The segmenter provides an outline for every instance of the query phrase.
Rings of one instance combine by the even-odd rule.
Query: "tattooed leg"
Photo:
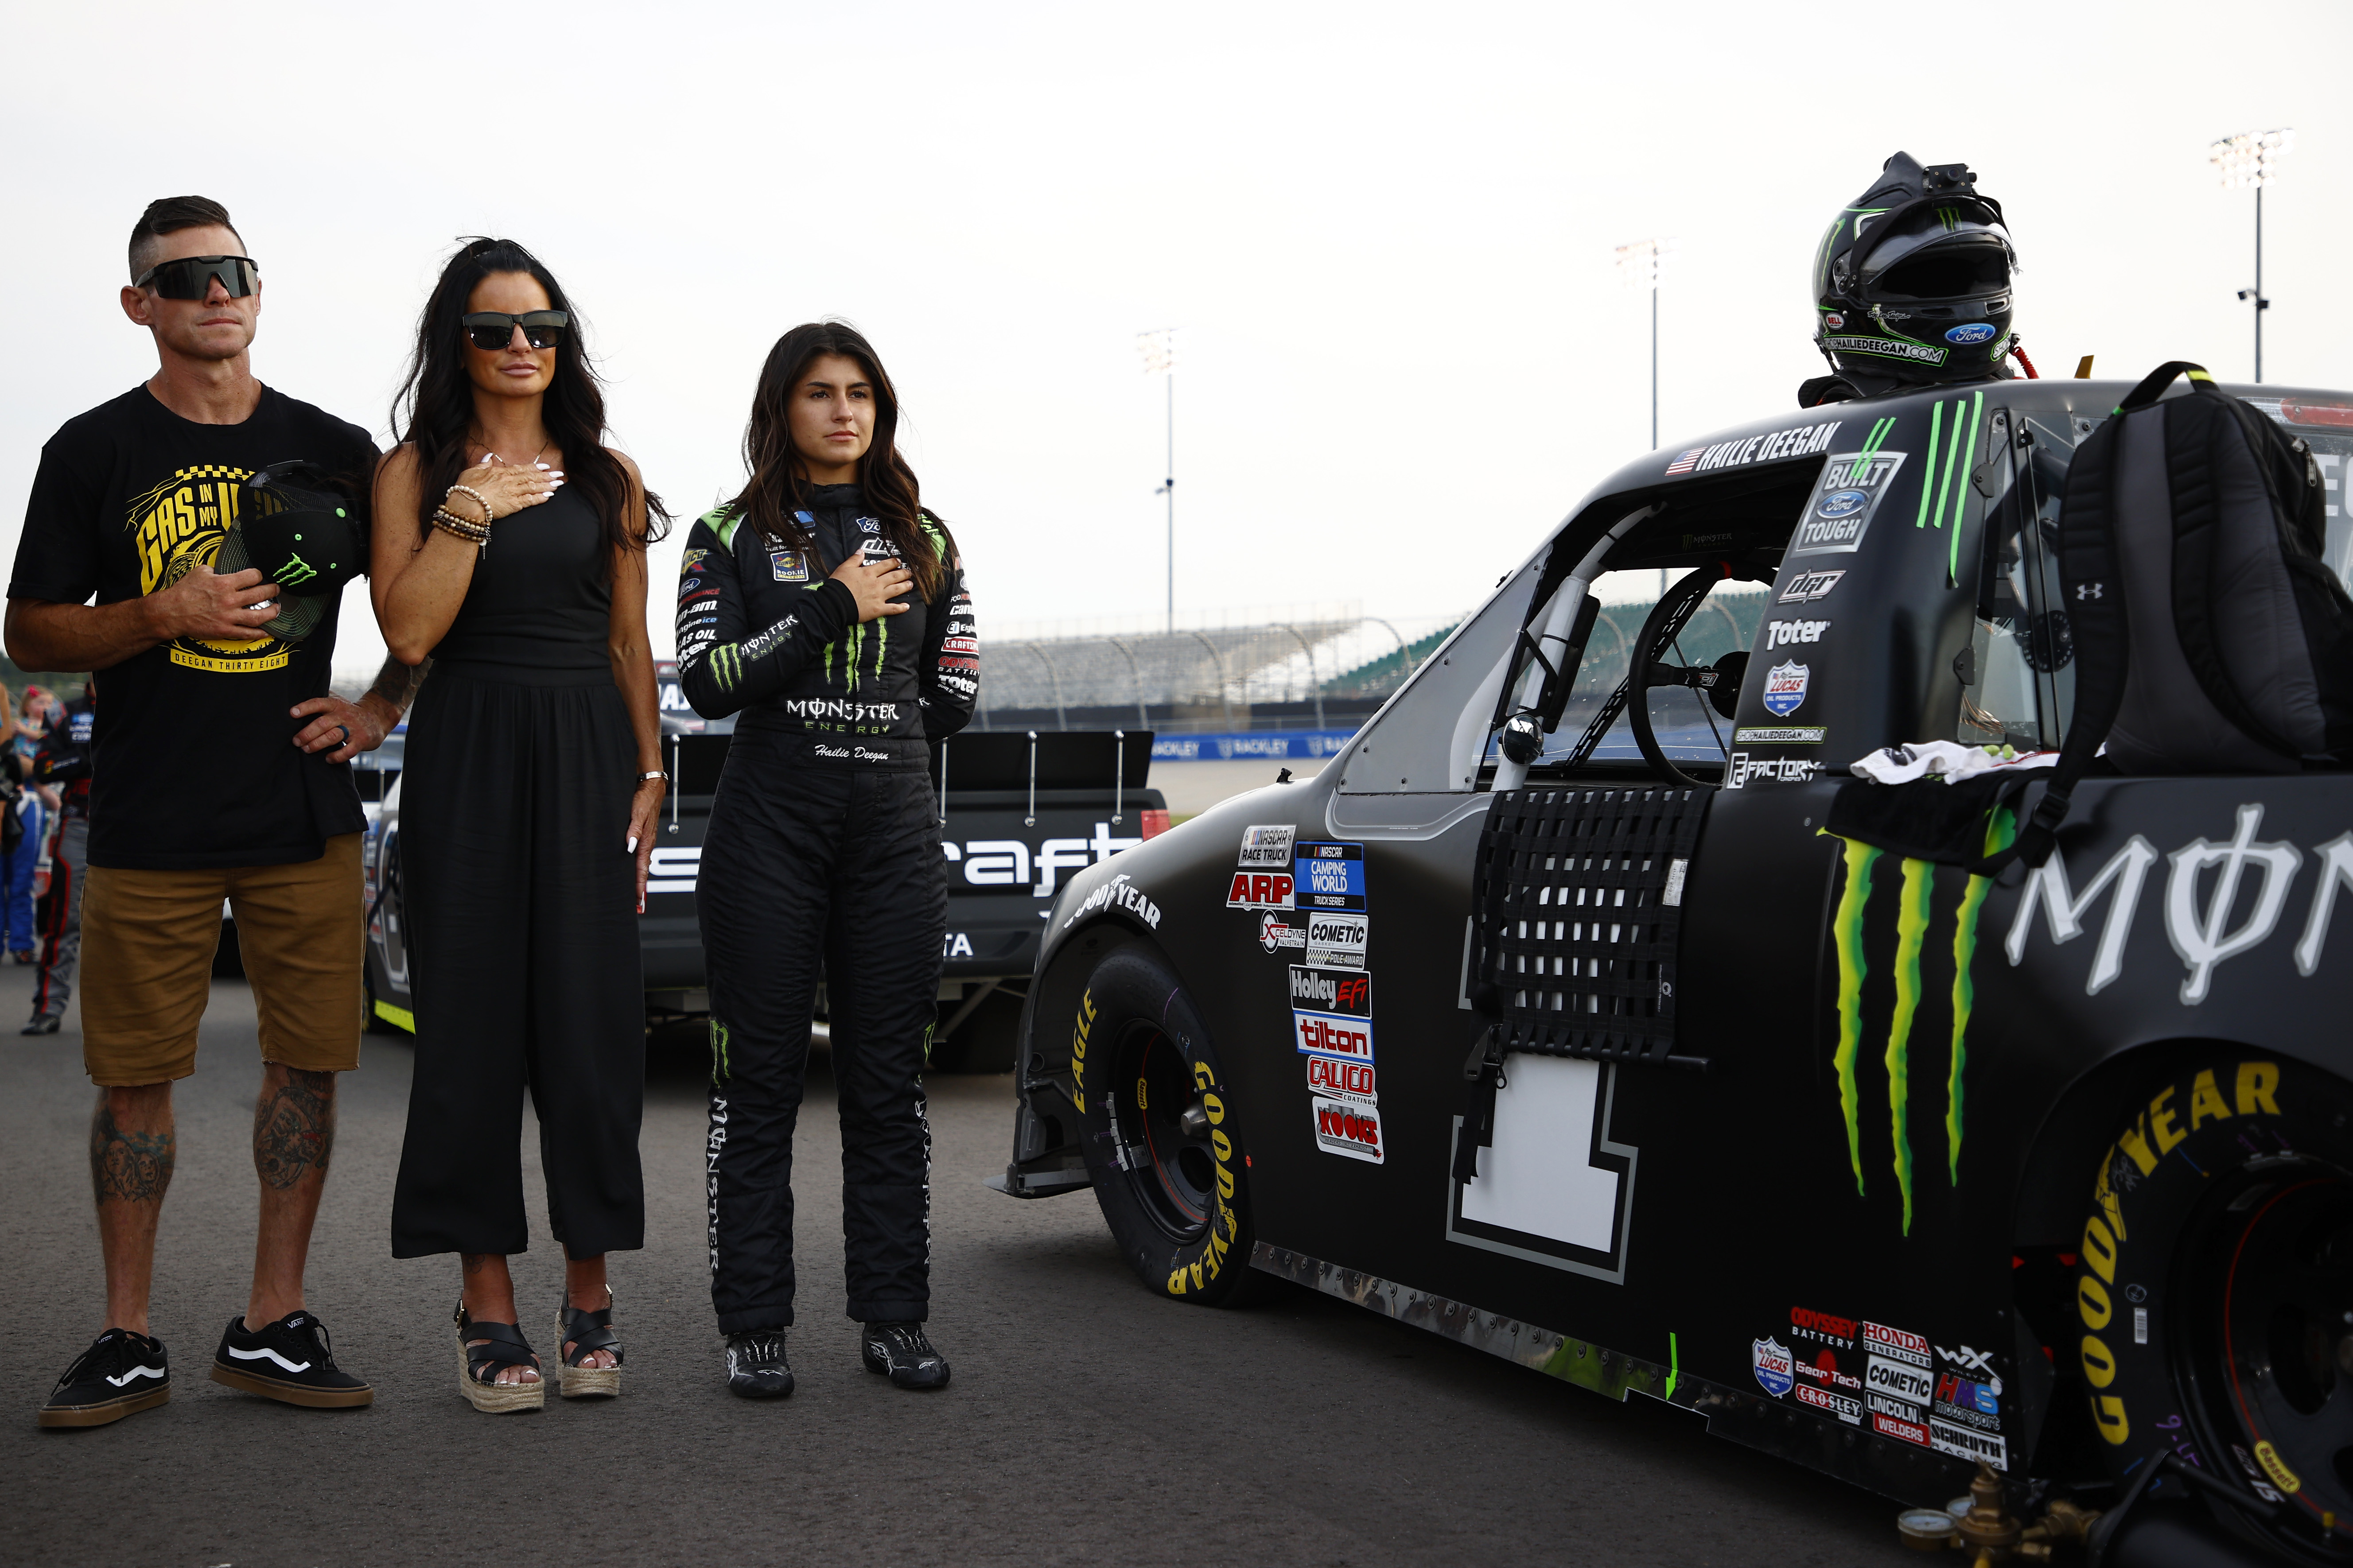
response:
[[[335,1128],[335,1074],[298,1069],[268,1062],[256,1108],[253,1140],[254,1164],[260,1182],[260,1210],[252,1290],[246,1315],[247,1327],[255,1330],[303,1306],[303,1278],[310,1238],[332,1152]]]
[[[148,1302],[158,1217],[174,1170],[175,1150],[171,1087],[169,1083],[100,1089],[91,1124],[90,1155],[107,1285],[107,1323],[142,1334],[149,1332]]]

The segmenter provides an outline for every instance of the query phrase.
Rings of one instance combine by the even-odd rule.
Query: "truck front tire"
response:
[[[1121,1251],[1148,1288],[1169,1298],[1211,1305],[1238,1305],[1257,1292],[1262,1281],[1248,1265],[1253,1240],[1248,1205],[1248,1156],[1241,1141],[1240,1117],[1200,1016],[1180,984],[1155,955],[1138,946],[1123,946],[1100,960],[1082,989],[1071,1023],[1071,1066],[1082,1124],[1080,1142],[1099,1204]]]

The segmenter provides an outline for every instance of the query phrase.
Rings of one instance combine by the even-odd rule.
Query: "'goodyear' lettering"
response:
[[[2158,1091],[2118,1136],[2101,1163],[2093,1192],[2094,1213],[2086,1219],[2080,1250],[2085,1269],[2076,1283],[2076,1311],[2085,1331],[2079,1342],[2079,1363],[2089,1391],[2108,1390],[2117,1380],[2120,1363],[2103,1334],[2115,1317],[2111,1289],[2123,1272],[2123,1245],[2128,1237],[2121,1199],[2110,1174],[2123,1176],[2125,1161],[2145,1177],[2154,1173],[2161,1161],[2207,1122],[2263,1112],[2276,1115],[2280,1068],[2271,1061],[2247,1061],[2236,1065],[2231,1099],[2225,1099],[2214,1068],[2200,1069],[2189,1080],[2185,1107],[2180,1084],[2168,1084]],[[2121,1447],[2131,1441],[2132,1423],[2122,1394],[2092,1391],[2089,1403],[2097,1431],[2107,1445]],[[2259,1444],[2256,1457],[2281,1490],[2295,1491],[2302,1483],[2267,1446]]]
[[[1239,1240],[1239,1218],[1230,1205],[1238,1184],[1233,1169],[1234,1142],[1223,1126],[1228,1118],[1228,1107],[1216,1090],[1216,1073],[1203,1061],[1193,1062],[1193,1080],[1211,1128],[1209,1143],[1215,1164],[1214,1212],[1199,1251],[1190,1262],[1177,1264],[1167,1277],[1166,1289],[1170,1296],[1181,1296],[1219,1279]]]

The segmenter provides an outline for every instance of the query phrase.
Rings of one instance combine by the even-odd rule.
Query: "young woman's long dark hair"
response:
[[[936,594],[942,557],[921,526],[922,509],[917,477],[894,447],[900,407],[894,387],[873,348],[857,329],[838,321],[797,325],[777,341],[763,367],[744,442],[749,481],[726,510],[749,520],[766,536],[785,547],[814,551],[815,543],[794,512],[806,509],[811,481],[790,432],[788,411],[792,395],[819,356],[839,355],[857,362],[871,386],[876,407],[872,441],[856,468],[862,499],[896,546],[926,601]]]
[[[599,518],[607,546],[634,548],[664,537],[669,516],[658,495],[646,494],[649,532],[642,542],[632,534],[627,520],[628,483],[625,470],[604,445],[607,432],[602,388],[585,350],[582,318],[550,271],[524,247],[511,240],[478,238],[467,242],[448,262],[421,314],[412,361],[392,412],[398,440],[416,447],[421,481],[417,523],[420,539],[427,535],[432,513],[468,465],[467,435],[475,416],[474,385],[466,370],[463,318],[474,289],[488,275],[527,272],[545,289],[550,308],[570,313],[570,326],[557,337],[554,372],[543,401],[543,423],[564,458],[566,483],[578,489]]]

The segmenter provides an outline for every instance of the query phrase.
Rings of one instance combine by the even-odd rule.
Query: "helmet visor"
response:
[[[1875,300],[1909,301],[1943,300],[2002,294],[2010,288],[2010,265],[2007,246],[1981,241],[1935,245],[1913,252],[1878,274],[1869,286]]]
[[[1953,298],[1962,294],[2006,289],[2017,259],[2005,233],[1984,219],[1988,215],[1945,204],[1915,205],[1894,216],[1893,229],[1869,229],[1856,247],[1862,258],[1856,282],[1875,293],[1894,290],[1910,299]],[[1932,252],[1941,259],[1970,257],[1969,272],[1962,273],[1959,266],[1930,268],[1925,275],[1905,278],[1899,290],[1894,275]]]

